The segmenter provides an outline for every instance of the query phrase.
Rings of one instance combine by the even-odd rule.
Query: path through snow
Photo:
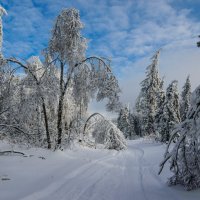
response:
[[[162,158],[165,146],[157,143],[153,143],[145,140],[137,140],[128,142],[128,150],[117,152],[117,151],[82,149],[78,149],[71,151],[59,152],[50,152],[46,150],[36,149],[26,150],[22,151],[28,154],[34,154],[34,156],[25,158],[20,156],[0,156],[0,200],[196,200],[200,198],[200,190],[190,192],[184,191],[182,187],[178,186],[174,187],[168,187],[166,183],[167,179],[171,174],[166,167],[161,177],[157,175],[159,162]],[[6,145],[0,145],[0,150],[8,150]],[[2,180],[2,177],[7,177],[11,180]],[[37,158],[44,155],[45,160]]]

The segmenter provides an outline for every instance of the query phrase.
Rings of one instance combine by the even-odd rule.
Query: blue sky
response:
[[[113,69],[118,78],[123,91],[122,99],[123,103],[130,103],[132,105],[139,91],[139,83],[144,77],[145,68],[150,62],[150,58],[158,48],[162,47],[160,66],[160,74],[166,77],[166,86],[172,79],[178,79],[181,88],[187,74],[191,75],[193,87],[196,87],[200,81],[198,74],[200,74],[200,49],[196,48],[197,37],[200,33],[200,0],[1,0],[0,3],[8,12],[8,16],[4,16],[3,20],[4,24],[4,41],[3,48],[5,56],[14,56],[20,58],[26,59],[32,55],[39,55],[42,49],[47,46],[52,26],[55,18],[63,8],[74,7],[80,10],[81,19],[84,23],[85,27],[82,33],[89,41],[87,55],[97,55],[111,58],[113,63]],[[96,109],[99,106],[95,105]]]

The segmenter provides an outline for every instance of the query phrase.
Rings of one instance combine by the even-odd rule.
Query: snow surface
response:
[[[196,200],[200,198],[200,190],[187,192],[180,186],[170,187],[166,185],[167,177],[170,177],[170,172],[166,166],[161,176],[157,175],[160,161],[162,160],[165,147],[164,145],[146,140],[137,140],[128,142],[128,149],[123,151],[105,150],[101,150],[85,148],[76,148],[72,150],[60,151],[53,152],[43,149],[27,149],[14,147],[4,142],[0,142],[0,151],[9,150],[19,150],[25,153],[29,157],[24,157],[20,155],[9,155],[0,156],[0,200]]]

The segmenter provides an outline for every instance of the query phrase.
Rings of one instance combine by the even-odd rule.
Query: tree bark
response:
[[[62,93],[59,99],[58,112],[57,130],[58,132],[58,138],[57,142],[58,148],[60,147],[62,140],[62,120],[63,108],[63,104],[64,96]]]
[[[48,123],[48,119],[46,111],[46,106],[44,100],[44,99],[41,100],[43,101],[42,104],[44,114],[45,124],[46,134],[48,147],[46,148],[51,149],[51,143],[49,131]]]
[[[63,107],[63,103],[64,99],[65,91],[63,91],[63,87],[64,79],[63,81],[64,75],[64,64],[62,61],[60,64],[61,71],[60,74],[60,93],[59,100],[58,109],[57,124],[57,130],[58,134],[57,143],[57,148],[60,148],[62,140],[62,121]]]

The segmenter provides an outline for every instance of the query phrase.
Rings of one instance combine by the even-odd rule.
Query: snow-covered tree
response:
[[[54,27],[52,31],[52,36],[49,43],[49,52],[52,57],[57,59],[59,66],[60,73],[59,100],[58,109],[57,124],[57,128],[58,136],[57,140],[58,148],[61,144],[63,129],[63,113],[64,97],[69,86],[76,64],[80,62],[84,59],[85,55],[86,45],[86,40],[82,37],[80,32],[83,27],[83,25],[80,20],[79,11],[75,9],[64,9],[57,18]],[[65,77],[65,72],[67,74]]]
[[[103,74],[101,74],[101,73],[97,76],[99,80],[97,82],[97,86],[98,90],[97,97],[96,96],[97,101],[100,101],[106,98],[108,99],[106,106],[107,111],[116,111],[116,112],[120,110],[121,106],[121,104],[119,100],[119,94],[121,91],[119,87],[118,82],[116,78],[113,74],[109,72],[108,75],[106,71],[102,70],[103,72]],[[96,80],[96,77],[95,78]]]
[[[164,78],[163,78],[160,85],[160,90],[158,103],[158,107],[155,117],[155,123],[156,137],[159,137],[159,133],[160,119],[162,117],[163,109],[165,101],[166,96],[165,92],[166,93],[163,88],[164,82]]]
[[[73,95],[79,110],[78,113],[77,117],[80,119],[83,118],[87,110],[90,99],[91,94],[90,93],[89,86],[90,88],[90,76],[87,75],[90,74],[90,70],[88,68],[84,68],[84,66],[81,70],[77,70],[77,71],[75,74],[73,81],[74,82],[73,87]]]
[[[142,118],[141,114],[137,112],[134,112],[131,114],[132,116],[131,124],[133,128],[132,129],[134,128],[134,136],[137,136],[142,137]]]
[[[104,59],[95,56],[91,57],[85,58],[86,44],[86,39],[82,37],[80,32],[83,27],[83,25],[80,20],[79,11],[75,9],[64,9],[61,13],[57,18],[54,27],[52,31],[52,36],[50,41],[48,50],[52,58],[56,60],[56,64],[59,65],[60,76],[59,93],[60,91],[59,99],[57,121],[57,128],[58,136],[57,140],[58,148],[61,144],[64,123],[63,122],[63,113],[64,99],[67,90],[72,83],[74,86],[74,97],[79,103],[80,110],[87,108],[87,105],[92,94],[97,92],[97,100],[101,100],[108,97],[107,110],[113,110],[119,105],[118,103],[119,99],[118,94],[120,92],[118,84],[114,76],[111,71],[110,66],[110,61],[108,65]]]
[[[11,103],[13,95],[14,95],[14,86],[12,81],[13,79],[13,75],[12,70],[7,64],[3,63],[1,63],[0,68],[0,123],[4,123],[6,119],[6,116],[7,114],[14,105]]]
[[[140,128],[139,126],[139,120],[138,116],[135,115],[135,113],[130,113],[129,117],[130,125],[130,135],[129,139],[134,139],[139,136],[141,136],[141,132],[139,131],[142,131],[138,129]]]
[[[161,96],[162,94],[162,86],[163,82],[161,80],[159,76],[158,69],[158,63],[160,51],[157,51],[155,55],[152,58],[152,63],[147,67],[146,72],[146,77],[141,83],[141,91],[137,100],[136,105],[136,109],[138,113],[141,113],[143,119],[142,120],[143,128],[142,126],[143,135],[146,135],[155,134],[155,118],[159,105],[160,107],[160,102],[162,98]]]
[[[11,64],[13,63],[17,64],[25,70],[24,76],[19,77],[18,86],[16,89],[16,92],[18,88],[18,92],[13,99],[15,106],[12,110],[13,116],[16,116],[9,122],[13,124],[18,124],[18,126],[24,132],[28,135],[34,135],[35,138],[33,142],[37,145],[41,145],[41,142],[45,140],[48,144],[48,148],[51,148],[51,143],[49,126],[50,126],[49,122],[49,118],[51,118],[49,109],[51,108],[49,101],[52,105],[56,100],[57,102],[56,95],[56,91],[52,89],[55,84],[55,78],[52,79],[52,70],[46,68],[40,60],[39,57],[32,57],[24,64],[13,58],[7,60]],[[46,131],[46,137],[43,136]],[[53,115],[52,119],[56,118]]]
[[[132,128],[131,124],[132,120],[131,117],[132,117],[128,106],[124,106],[126,107],[121,108],[117,121],[117,125],[118,127],[123,133],[125,137],[126,138],[131,139],[132,133],[135,130],[132,130]]]
[[[166,142],[169,141],[171,131],[172,131],[176,124],[180,123],[179,100],[178,86],[177,88],[178,83],[175,79],[168,87],[166,93],[165,101],[161,107],[157,121],[158,125],[157,131],[158,131],[160,139],[162,142]]]
[[[185,120],[172,132],[171,137],[164,156],[164,159],[160,165],[160,174],[164,166],[167,161],[170,160],[170,168],[174,175],[169,179],[169,184],[173,185],[180,184],[184,186],[188,190],[194,189],[200,187],[200,87],[199,85],[192,94],[191,99],[191,106],[188,112]],[[176,137],[176,145],[172,143]]]
[[[190,106],[191,90],[191,88],[190,77],[188,76],[185,83],[183,87],[183,90],[181,94],[180,112],[181,116],[181,120],[184,121],[186,118],[186,116]]]
[[[165,96],[164,83],[164,76],[161,81],[159,86],[158,101],[158,109],[156,110],[159,110],[160,106],[161,108],[165,100]]]

